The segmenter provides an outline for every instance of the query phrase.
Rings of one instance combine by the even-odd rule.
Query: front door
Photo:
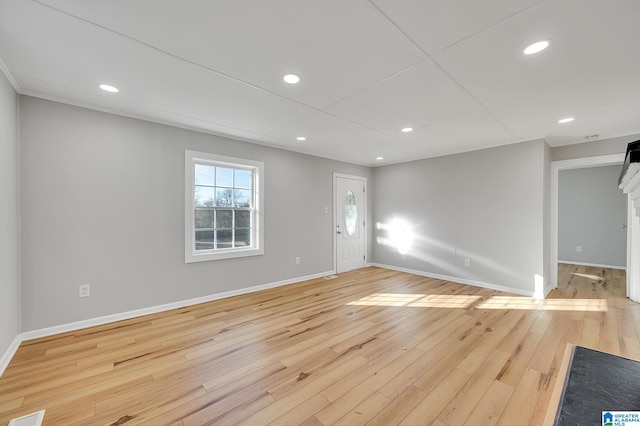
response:
[[[365,205],[365,183],[364,178],[352,177],[336,177],[335,209],[336,215],[335,219],[336,229],[336,267],[337,273],[363,268],[365,264]]]

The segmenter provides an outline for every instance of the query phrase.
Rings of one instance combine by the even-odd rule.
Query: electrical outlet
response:
[[[324,209],[324,213],[327,214],[329,213],[329,209],[328,206],[325,206]]]
[[[299,265],[300,263],[300,257],[296,257],[295,260],[296,265]]]
[[[470,265],[470,259],[465,259],[464,261],[464,265],[467,267],[471,266]]]
[[[577,246],[576,248],[576,252],[580,252],[582,251],[582,247],[581,246]]]
[[[88,285],[80,285],[78,289],[79,289],[79,297],[81,298],[90,296],[90,286]]]

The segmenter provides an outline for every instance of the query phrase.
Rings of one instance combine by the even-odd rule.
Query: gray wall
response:
[[[555,147],[551,149],[551,160],[555,161],[572,159],[599,156],[612,154],[625,153],[628,142],[640,140],[640,134],[637,134],[595,141]]]
[[[19,274],[18,193],[18,137],[17,130],[18,116],[17,95],[4,75],[0,71],[0,237],[0,357],[4,354],[19,333]]]
[[[374,219],[378,227],[374,231],[373,261],[377,263],[512,288],[527,293],[534,293],[534,275],[548,279],[548,266],[543,258],[545,234],[545,199],[548,195],[544,186],[548,180],[543,174],[548,171],[550,153],[545,141],[533,141],[508,146],[376,168],[374,174]],[[387,240],[392,239],[387,228],[396,218],[406,222],[413,231],[413,242],[407,254],[402,254]],[[469,268],[464,266],[465,257],[471,260]]]
[[[333,267],[332,173],[337,172],[372,177],[372,169],[162,125],[23,96],[21,100],[22,270],[22,332],[264,284],[331,271]],[[184,149],[208,152],[265,162],[265,252],[264,256],[184,264]],[[77,294],[80,283],[91,285],[91,297],[79,299]],[[301,265],[295,265],[295,256],[301,256]]]
[[[560,171],[558,182],[558,259],[562,262],[574,262],[621,267],[626,267],[626,230],[621,228],[627,221],[627,197],[617,186],[621,166],[595,167]],[[576,246],[581,246],[582,252],[576,252]]]

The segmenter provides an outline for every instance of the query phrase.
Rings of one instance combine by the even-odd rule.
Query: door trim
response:
[[[337,275],[337,242],[336,231],[338,208],[336,197],[337,197],[337,182],[338,178],[343,178],[362,181],[364,189],[363,216],[365,223],[363,234],[364,242],[364,246],[363,250],[365,258],[364,264],[366,268],[369,259],[367,247],[368,222],[367,210],[368,194],[367,181],[367,177],[346,174],[335,172],[333,174],[333,198],[332,196],[333,210],[332,230],[333,238],[333,273]]]

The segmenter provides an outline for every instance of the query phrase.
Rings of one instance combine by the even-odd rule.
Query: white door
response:
[[[366,204],[365,197],[365,183],[364,178],[356,178],[336,177],[335,207],[336,241],[336,271],[339,273],[355,269],[363,268],[365,264],[365,208]]]

